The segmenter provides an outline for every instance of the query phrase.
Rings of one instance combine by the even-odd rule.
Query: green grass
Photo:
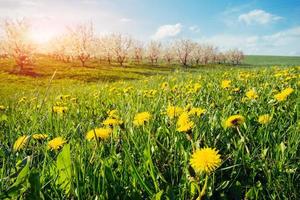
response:
[[[246,65],[255,66],[294,66],[299,66],[300,62],[300,56],[296,57],[297,56],[259,56],[249,55],[247,56],[246,56],[244,61],[242,62]]]
[[[0,111],[0,199],[8,198],[16,199],[193,199],[199,196],[196,185],[204,186],[204,174],[195,174],[189,163],[194,148],[212,147],[218,149],[223,163],[214,172],[209,175],[205,198],[216,199],[299,199],[300,178],[299,171],[300,152],[299,117],[299,67],[217,67],[194,69],[182,69],[177,66],[172,67],[130,66],[124,69],[115,67],[93,64],[86,68],[79,67],[75,64],[50,63],[48,59],[42,59],[38,61],[39,69],[35,69],[40,76],[35,78],[10,74],[8,72],[12,65],[9,61],[2,61],[0,79],[0,105],[5,106]],[[166,111],[169,105],[180,106],[187,111],[192,107],[207,109],[205,115],[189,117],[195,124],[189,133],[177,132],[177,118],[171,119],[167,116]],[[85,139],[86,133],[95,128],[105,126],[101,123],[108,117],[108,112],[114,109],[118,110],[118,115],[124,124],[112,128],[113,132],[107,140],[89,141]],[[37,141],[32,138],[19,151],[14,151],[13,146],[18,137],[25,135],[30,136],[36,133],[48,134],[48,138],[43,141]],[[233,114],[242,114],[246,120],[239,128],[240,136],[236,128],[224,128],[223,121]],[[139,127],[132,124],[136,113],[148,111],[152,116],[150,121]],[[61,136],[67,141],[61,150],[51,150],[46,146],[51,139]],[[273,96],[289,86],[295,90],[284,101],[278,102]],[[270,123],[264,125],[258,124],[258,117],[263,114],[269,114],[272,118]],[[255,90],[258,96],[256,100],[247,99],[245,95],[251,89]],[[232,80],[230,88],[224,89],[220,87],[221,80]],[[63,113],[53,113],[53,106],[67,107],[67,111]],[[57,68],[57,73],[50,85],[50,78]],[[201,88],[195,91],[195,84],[201,84]],[[165,89],[160,88],[164,82],[168,85]],[[118,79],[109,79],[114,74]]]

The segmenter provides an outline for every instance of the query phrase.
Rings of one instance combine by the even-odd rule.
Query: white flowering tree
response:
[[[152,41],[148,44],[147,49],[147,56],[151,63],[151,65],[157,64],[160,57],[162,44],[160,42],[156,41]]]
[[[113,59],[113,54],[112,43],[113,37],[112,39],[111,35],[106,35],[99,37],[97,40],[96,54],[100,59],[101,60],[103,59],[107,61],[108,64],[111,64]]]
[[[232,50],[228,50],[226,53],[226,55],[228,62],[230,62],[232,64],[236,64],[236,65],[240,64],[243,59],[244,59],[244,55],[243,52],[237,49],[230,49]]]
[[[175,48],[178,59],[180,63],[184,66],[186,66],[191,62],[192,58],[192,53],[196,45],[196,43],[190,40],[182,39],[180,40],[175,41]]]
[[[165,62],[169,65],[173,62],[176,56],[176,53],[174,49],[173,44],[167,43],[169,44],[165,44],[163,48],[163,58]]]
[[[0,59],[5,59],[9,57],[8,55],[7,46],[6,42],[4,40],[0,40]]]
[[[16,64],[18,67],[20,72],[24,70],[26,66],[32,65],[35,47],[29,37],[30,25],[25,19],[19,20],[12,20],[6,19],[2,24],[2,25],[4,32],[4,38],[6,47],[6,54],[10,56],[14,59]]]
[[[68,28],[69,32],[68,34],[72,42],[72,51],[75,57],[80,61],[82,66],[85,67],[87,61],[92,57],[93,53],[95,50],[95,46],[96,42],[94,33],[93,24],[91,23],[87,23],[85,24],[81,24],[69,29]]]
[[[136,64],[140,64],[142,62],[144,53],[144,45],[141,41],[135,40],[133,42],[131,54],[132,59],[133,59]]]
[[[127,61],[129,55],[130,49],[132,46],[132,39],[130,36],[119,34],[112,34],[111,37],[111,46],[112,52],[116,61],[121,65],[119,66],[123,66],[124,62]]]

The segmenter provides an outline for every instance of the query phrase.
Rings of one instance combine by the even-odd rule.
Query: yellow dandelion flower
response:
[[[113,118],[118,119],[119,118],[118,114],[118,110],[114,109],[115,110],[111,110],[107,112],[107,113],[109,117],[109,118]]]
[[[295,90],[290,87],[285,89],[279,93],[274,95],[274,97],[277,101],[282,102],[280,101],[285,101],[290,94]]]
[[[43,140],[48,138],[48,135],[46,134],[33,134],[32,137],[33,139],[38,140]]]
[[[62,137],[57,137],[48,142],[48,148],[52,150],[57,150],[61,148],[66,142]]]
[[[225,126],[226,128],[238,126],[244,123],[245,122],[245,118],[243,116],[239,115],[232,115],[234,116],[230,116],[225,122]]]
[[[272,118],[270,115],[266,114],[259,116],[258,121],[260,124],[266,124],[270,122]]]
[[[104,120],[102,124],[108,126],[112,126],[119,125],[123,123],[122,121],[114,118],[108,118]]]
[[[258,96],[255,90],[253,89],[250,90],[246,92],[246,97],[249,99],[254,100],[258,98]]]
[[[205,173],[210,173],[214,171],[220,166],[221,162],[220,154],[218,154],[218,151],[214,149],[210,148],[204,148],[200,149],[197,149],[192,155],[190,159],[190,163],[194,170],[198,173],[204,172]]]
[[[109,138],[110,134],[112,133],[112,129],[108,128],[95,128],[95,129],[88,131],[86,135],[86,139],[90,141],[90,140],[98,138],[103,139],[103,140]]]
[[[187,112],[183,112],[179,117],[177,123],[177,131],[182,132],[186,132],[192,129],[194,125],[194,124],[191,120],[190,122],[189,116]]]
[[[231,90],[234,92],[239,92],[240,90],[240,88],[238,87],[234,88]]]
[[[231,87],[231,81],[229,80],[223,80],[221,83],[221,88],[226,89],[230,87]]]
[[[77,103],[78,100],[76,100],[78,99],[74,97],[69,100],[73,103]]]
[[[143,112],[136,114],[134,118],[134,122],[133,120],[134,125],[139,126],[143,125],[150,120],[151,116],[152,115],[148,112]]]
[[[166,89],[167,89],[169,85],[167,84],[169,83],[165,82],[161,84],[161,89],[165,90]]]
[[[206,113],[206,109],[198,108],[191,108],[191,110],[187,113],[190,115],[194,115],[199,117],[200,116]]]
[[[53,106],[53,109],[52,109],[54,113],[57,113],[62,114],[67,112],[68,108],[64,106]]]
[[[193,87],[193,91],[196,92],[198,92],[201,88],[202,87],[200,83],[195,83]]]
[[[13,146],[13,150],[16,151],[18,151],[22,149],[28,142],[30,137],[26,135],[22,135],[24,136],[20,136],[15,142]]]
[[[3,111],[7,108],[5,106],[1,105],[0,106],[0,111]]]
[[[26,101],[28,99],[25,97],[23,97],[19,99],[18,103],[22,103]]]
[[[167,111],[167,116],[171,119],[172,119],[180,115],[181,115],[181,114],[184,110],[183,108],[175,106],[168,106]]]

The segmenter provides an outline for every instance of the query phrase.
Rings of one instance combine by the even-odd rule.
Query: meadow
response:
[[[214,66],[196,67],[135,65],[122,67],[100,64],[96,60],[86,67],[51,60],[40,56],[36,62],[35,76],[22,76],[11,73],[12,60],[1,60],[0,91],[0,199],[191,199],[300,199],[300,181],[299,164],[300,160],[299,107],[299,57],[281,58],[248,56],[242,66]],[[194,161],[203,161],[196,155],[207,152],[205,160],[210,166],[197,165]]]

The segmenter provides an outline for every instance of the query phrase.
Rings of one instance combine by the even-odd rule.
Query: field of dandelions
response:
[[[254,69],[237,69],[194,73],[174,72],[167,76],[155,76],[139,81],[122,81],[96,85],[89,87],[75,87],[61,94],[49,93],[38,96],[17,94],[0,102],[0,199],[163,199],[300,199],[300,164],[299,103],[299,67],[271,67]]]

